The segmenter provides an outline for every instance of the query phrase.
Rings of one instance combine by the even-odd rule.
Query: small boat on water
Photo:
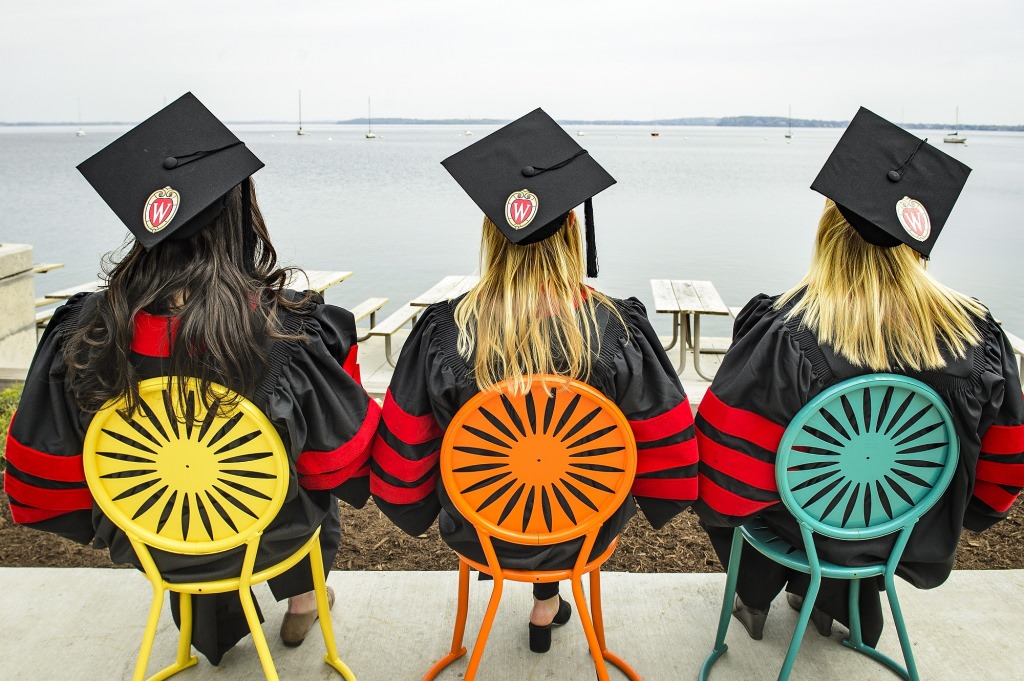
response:
[[[371,101],[368,96],[368,115],[367,119],[368,123],[368,129],[365,135],[365,139],[374,139],[378,136],[372,131],[371,103]]]
[[[651,131],[650,135],[653,137],[658,137],[660,136],[660,132],[656,130],[652,131]]]
[[[298,128],[296,132],[297,136],[304,136],[307,134],[304,130],[302,126],[302,105],[301,90],[299,90],[298,109]]]
[[[966,142],[966,138],[960,135],[959,129],[958,112],[958,107],[956,107],[955,124],[956,132],[953,132],[943,138],[944,143],[964,144]]]
[[[582,137],[586,135],[586,133],[582,130],[577,130],[576,134],[578,137]]]
[[[79,104],[78,113],[78,127],[75,133],[76,137],[84,137],[86,134],[82,127],[81,118],[81,113],[80,106]]]
[[[792,136],[791,121],[791,105],[788,112],[787,121],[787,131],[785,134],[785,139],[791,139],[793,135]]]

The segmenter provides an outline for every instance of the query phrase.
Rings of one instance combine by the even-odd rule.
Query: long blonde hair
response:
[[[888,371],[896,367],[918,371],[944,367],[946,362],[942,355],[944,345],[957,357],[964,357],[967,348],[981,341],[975,322],[986,315],[986,310],[980,303],[939,283],[928,274],[919,255],[906,244],[886,249],[872,245],[859,236],[842,215],[833,200],[827,200],[819,224],[811,269],[799,284],[779,298],[775,307],[780,308],[804,291],[786,318],[802,317],[803,324],[816,333],[819,343],[829,345],[840,355],[856,366],[865,366],[875,371]]]
[[[574,212],[570,212],[557,232],[544,240],[528,245],[516,245],[507,240],[489,218],[484,217],[480,259],[481,279],[456,307],[454,317],[459,330],[458,349],[461,356],[472,361],[476,384],[482,391],[505,379],[514,379],[513,392],[525,392],[533,374],[549,373],[587,380],[591,371],[592,355],[600,351],[600,335],[597,331],[597,306],[604,305],[622,322],[617,309],[607,297],[585,286],[583,253],[579,226]]]

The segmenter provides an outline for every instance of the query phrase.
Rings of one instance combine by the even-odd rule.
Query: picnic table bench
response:
[[[393,313],[381,322],[370,329],[367,336],[383,337],[385,342],[385,358],[390,366],[395,367],[396,361],[392,354],[392,339],[395,333],[407,323],[415,323],[419,315],[425,307],[440,301],[454,298],[466,292],[479,281],[479,277],[475,275],[450,275],[443,278],[436,284]]]
[[[668,313],[672,315],[672,340],[664,349],[671,350],[678,342],[680,356],[679,373],[683,373],[686,363],[686,349],[692,349],[694,368],[698,375],[708,381],[713,380],[702,371],[700,361],[702,352],[700,326],[702,315],[734,315],[733,311],[726,305],[710,281],[685,280],[650,279],[655,302],[655,308],[658,313]],[[691,332],[689,319],[693,315],[693,327]],[[712,353],[721,353],[721,350],[708,350]]]

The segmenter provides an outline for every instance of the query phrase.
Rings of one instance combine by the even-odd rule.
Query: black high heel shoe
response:
[[[813,607],[810,617],[810,622],[821,636],[829,637],[832,633],[833,618],[823,611],[816,607]],[[804,598],[795,594],[787,592],[787,601],[791,608],[798,612],[802,609]]]
[[[549,651],[551,644],[551,629],[557,626],[561,626],[565,624],[571,619],[572,609],[570,603],[559,597],[560,602],[558,611],[549,625],[542,626],[529,623],[529,646],[531,651],[537,653],[545,653]]]
[[[736,594],[732,614],[744,627],[750,637],[754,640],[761,640],[763,637],[763,630],[768,614],[768,610],[760,610],[747,606]]]

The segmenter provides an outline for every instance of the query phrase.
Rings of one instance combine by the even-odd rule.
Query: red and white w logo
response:
[[[908,234],[917,241],[926,241],[930,235],[930,218],[924,206],[919,201],[905,197],[897,202],[896,209],[898,220]]]
[[[167,227],[175,215],[180,202],[180,196],[177,191],[168,186],[152,193],[145,204],[143,217],[144,225],[149,232],[156,233]]]
[[[527,226],[534,218],[538,209],[539,201],[536,195],[524,189],[510,195],[507,199],[505,211],[506,220],[510,226],[516,229],[521,229]]]

